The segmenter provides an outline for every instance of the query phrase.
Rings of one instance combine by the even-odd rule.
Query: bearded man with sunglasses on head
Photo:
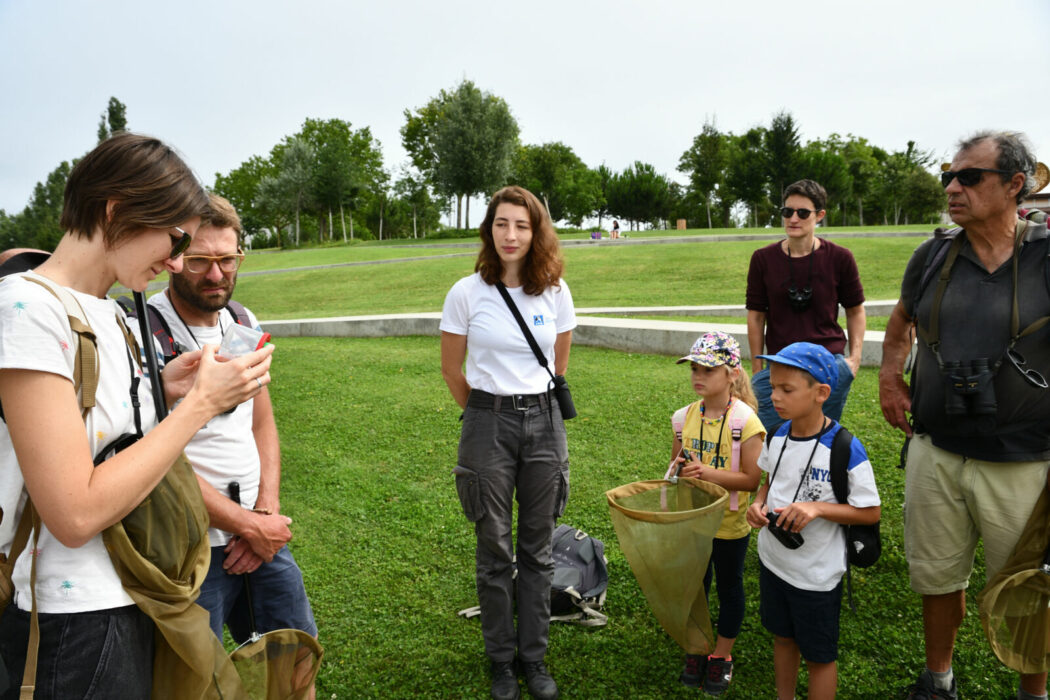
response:
[[[1041,188],[1036,182],[1036,160],[1021,134],[984,132],[962,142],[952,162],[942,173],[950,217],[959,226],[920,245],[905,268],[900,297],[886,328],[879,382],[881,408],[887,421],[911,437],[906,459],[905,544],[911,587],[922,596],[926,666],[907,696],[914,699],[954,699],[958,697],[951,665],[955,638],[965,611],[965,595],[978,537],[983,540],[988,580],[1006,563],[1046,483],[1050,454],[1050,394],[1045,377],[1050,373],[1050,299],[1047,278],[1047,224],[1019,219],[1017,208],[1028,193]],[[1021,676],[1017,699],[1046,698],[1046,673]],[[912,347],[913,327],[919,338],[910,391],[901,371]]]
[[[250,637],[248,607],[251,603],[258,634],[284,628],[301,629],[316,637],[317,629],[299,569],[288,548],[291,518],[282,514],[279,493],[281,472],[280,447],[269,391],[265,388],[252,399],[237,406],[233,411],[213,418],[188,444],[185,451],[194,468],[211,521],[211,564],[197,603],[210,612],[212,630],[222,640],[224,624],[229,626],[233,639],[241,644]],[[240,219],[228,200],[210,193],[209,211],[184,255],[182,273],[170,275],[169,289],[150,298],[148,303],[160,313],[175,344],[175,352],[194,350],[206,344],[220,344],[224,332],[244,315],[252,328],[260,329],[254,314],[238,304],[235,311],[230,303],[242,259]],[[240,505],[231,500],[230,484],[236,482]],[[252,594],[245,595],[245,574]]]
[[[774,353],[795,342],[809,342],[823,346],[836,357],[838,372],[837,386],[824,405],[824,413],[836,421],[840,419],[852,381],[860,365],[866,323],[863,289],[853,255],[849,250],[815,235],[816,224],[824,219],[827,193],[819,183],[806,179],[790,184],[784,191],[784,205],[780,211],[784,221],[786,238],[753,252],[748,273],[746,298],[748,337],[753,375],[752,384],[759,403],[758,415],[770,435],[783,422],[772,405],[769,372],[757,355]],[[846,309],[846,332],[838,323],[838,307]]]

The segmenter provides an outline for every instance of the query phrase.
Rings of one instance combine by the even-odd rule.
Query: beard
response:
[[[216,312],[226,307],[235,287],[236,281],[236,274],[231,278],[224,277],[220,284],[203,279],[195,284],[181,274],[172,274],[171,279],[172,291],[176,293],[182,301],[204,312]],[[221,287],[221,292],[213,292],[205,293],[200,290],[206,287]]]

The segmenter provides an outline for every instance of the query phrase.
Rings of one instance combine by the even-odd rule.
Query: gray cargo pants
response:
[[[455,474],[458,494],[466,517],[476,525],[476,580],[486,654],[494,662],[512,661],[516,652],[523,661],[543,660],[548,642],[550,590],[554,566],[551,556],[552,536],[557,518],[564,512],[569,490],[568,454],[565,428],[557,402],[553,402],[553,415],[549,414],[546,395],[519,397],[498,397],[474,390],[465,412]],[[514,622],[515,592],[512,528],[514,493],[518,502],[516,601],[518,617],[517,633]]]

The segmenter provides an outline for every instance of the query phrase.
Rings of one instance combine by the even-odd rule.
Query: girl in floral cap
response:
[[[722,523],[714,541],[711,558],[704,580],[705,592],[709,593],[712,578],[717,578],[719,609],[715,650],[707,657],[688,653],[680,679],[687,686],[703,688],[710,695],[722,695],[730,682],[733,665],[731,650],[742,625],[745,609],[743,578],[744,564],[751,531],[745,517],[751,494],[759,486],[760,472],[757,463],[766,431],[755,413],[756,402],[749,379],[741,364],[740,345],[731,335],[714,330],[698,338],[687,355],[679,359],[678,364],[690,362],[692,387],[700,399],[674,412],[672,419],[673,437],[671,462],[667,476],[692,477],[722,486],[730,493]]]

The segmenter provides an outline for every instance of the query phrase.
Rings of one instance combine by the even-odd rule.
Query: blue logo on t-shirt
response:
[[[540,326],[544,325],[544,318],[542,314],[534,314],[533,317],[533,322],[534,326]]]

